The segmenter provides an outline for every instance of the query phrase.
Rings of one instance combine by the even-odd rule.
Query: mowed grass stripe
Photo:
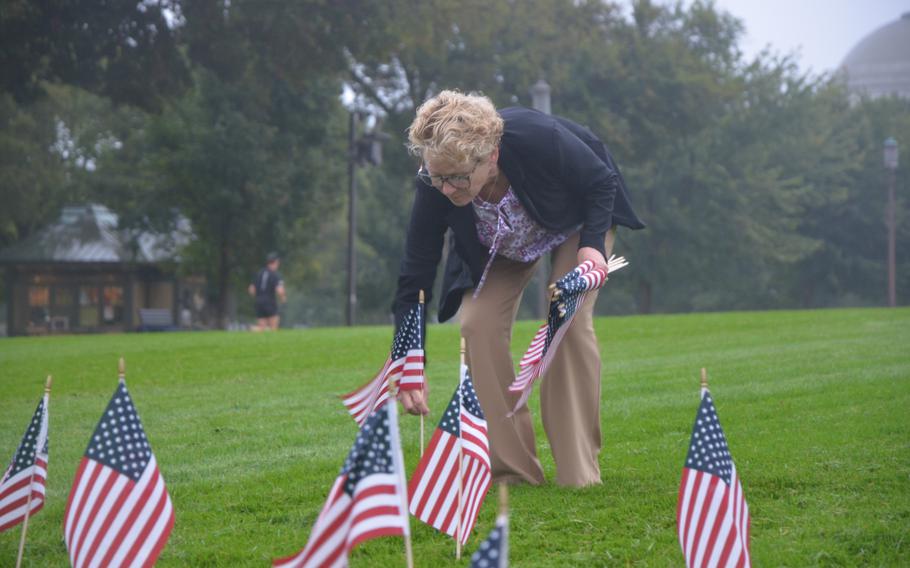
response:
[[[578,491],[555,486],[511,488],[513,566],[678,566],[683,562],[675,534],[675,508],[680,472],[698,399],[698,370],[705,366],[753,516],[753,559],[758,566],[851,565],[910,565],[910,310],[861,309],[851,310],[753,312],[602,318],[595,323],[603,354],[603,486]],[[61,535],[62,515],[75,468],[116,382],[116,358],[126,357],[128,383],[175,504],[177,524],[159,566],[261,566],[302,546],[357,431],[337,397],[372,377],[385,359],[393,330],[384,326],[283,331],[274,335],[214,332],[17,338],[0,340],[0,461],[10,458],[39,397],[45,374],[53,374],[50,475],[46,508],[30,521],[26,566],[68,566]],[[436,325],[428,331],[428,365],[433,413],[426,424],[428,438],[457,381],[458,326]],[[457,566],[453,541],[413,521],[416,566]],[[355,549],[352,567],[404,565],[402,539],[378,539]],[[409,473],[419,458],[417,419],[402,420],[402,437]],[[477,533],[465,549],[470,554],[495,521],[495,499],[489,499],[481,511]],[[0,567],[14,564],[20,530],[0,532]],[[534,396],[532,401],[540,455],[549,479],[556,477]],[[512,349],[516,362],[537,328],[536,321],[517,324]]]

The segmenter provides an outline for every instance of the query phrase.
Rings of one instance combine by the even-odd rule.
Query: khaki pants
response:
[[[466,340],[466,357],[488,425],[493,477],[495,481],[543,483],[544,475],[536,451],[532,421],[527,405],[510,418],[506,416],[514,407],[519,395],[507,390],[515,377],[515,368],[510,351],[512,328],[524,289],[532,276],[536,262],[523,263],[497,257],[490,268],[485,284],[477,298],[472,298],[473,290],[467,291],[463,298],[460,314],[462,333]],[[582,486],[600,483],[598,456],[601,446],[600,412],[601,364],[597,341],[593,327],[593,309],[597,295],[596,291],[588,294],[560,345],[547,374],[541,380],[541,402],[542,420],[557,467],[557,484],[571,486]],[[577,265],[578,233],[555,249],[549,282],[553,282]],[[606,236],[605,247],[608,257],[613,247],[615,228]]]

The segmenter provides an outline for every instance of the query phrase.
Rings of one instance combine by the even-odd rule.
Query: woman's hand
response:
[[[606,272],[607,266],[606,260],[601,252],[594,248],[590,247],[582,247],[578,249],[577,256],[578,265],[588,260],[594,261],[595,267],[603,268]]]
[[[404,408],[409,414],[416,415],[427,415],[429,411],[427,404],[428,386],[425,382],[424,388],[408,390],[399,390],[398,395],[398,399],[402,404]]]

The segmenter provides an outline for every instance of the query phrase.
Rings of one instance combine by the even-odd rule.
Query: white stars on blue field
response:
[[[85,453],[85,457],[94,460],[118,471],[134,480],[139,480],[151,457],[151,451],[139,418],[125,385],[121,381],[93,434]]]
[[[465,378],[461,385],[462,404],[467,411],[474,416],[480,419],[485,419],[484,415],[479,403],[473,384],[473,380],[468,372]]]
[[[688,450],[685,467],[720,477],[728,486],[731,482],[732,466],[732,458],[710,394],[706,392],[701,401]]]
[[[347,474],[344,490],[348,495],[353,495],[355,487],[361,479],[370,475],[382,473],[389,474],[394,472],[394,464],[391,445],[389,425],[389,417],[387,408],[383,407],[372,414],[362,426],[357,436],[354,446],[346,459],[341,471],[342,475]]]
[[[401,324],[395,335],[392,346],[391,353],[391,359],[396,360],[406,356],[409,350],[422,349],[422,331],[421,327],[422,315],[422,305],[418,304],[407,313],[402,320]]]
[[[503,558],[504,530],[505,528],[503,524],[497,523],[497,525],[480,545],[478,549],[471,557],[471,568],[497,568],[504,565]]]
[[[11,477],[23,470],[34,465],[36,459],[38,436],[39,438],[44,412],[44,401],[42,398],[24,435],[17,450],[12,459],[7,477]],[[41,453],[46,454],[48,445],[46,440]]]
[[[452,435],[458,437],[460,429],[459,391],[457,388],[440,420],[438,427]]]

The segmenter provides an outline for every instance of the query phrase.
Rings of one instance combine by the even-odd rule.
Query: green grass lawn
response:
[[[678,484],[699,396],[699,368],[707,366],[712,391],[752,513],[752,549],[755,566],[910,565],[910,309],[868,309],[602,318],[596,324],[604,355],[602,486],[578,491],[554,486],[510,488],[512,566],[683,565],[674,523]],[[176,526],[159,562],[161,566],[266,566],[272,558],[293,553],[305,544],[310,528],[355,437],[356,427],[336,397],[369,379],[385,359],[392,334],[390,326],[348,329],[320,329],[262,334],[213,332],[0,339],[0,468],[11,457],[40,396],[46,374],[53,374],[48,503],[30,522],[25,566],[68,566],[61,525],[66,499],[81,454],[116,384],[117,357],[126,357],[128,383],[176,509]],[[428,369],[433,413],[427,422],[427,440],[457,381],[458,327],[443,324],[428,329]],[[453,541],[412,519],[415,566],[456,566]],[[401,538],[383,538],[360,545],[350,557],[353,567],[405,565]],[[408,473],[415,467],[419,454],[418,420],[402,416],[401,432]],[[492,525],[496,514],[495,492],[491,492],[465,553],[468,557]],[[14,565],[20,528],[0,533],[0,566]],[[514,352],[517,359],[536,329],[533,321],[516,327]],[[554,466],[537,416],[538,447],[549,480],[554,478]]]

